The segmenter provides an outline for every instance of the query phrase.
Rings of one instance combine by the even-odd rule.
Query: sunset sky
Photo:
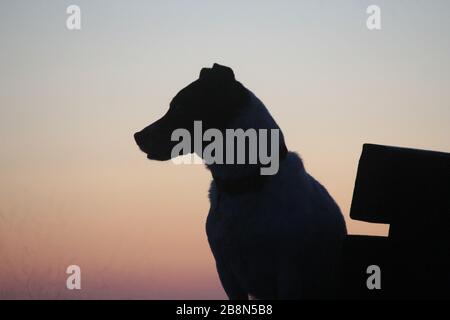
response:
[[[207,194],[211,176],[203,166],[177,166],[172,163],[150,162],[137,148],[132,135],[162,115],[177,92],[198,77],[200,69],[215,62],[232,67],[238,79],[264,102],[282,129],[289,149],[300,154],[308,171],[327,187],[343,211],[350,233],[386,235],[389,226],[352,222],[348,217],[358,161],[363,143],[375,143],[450,152],[450,2],[445,0],[337,1],[127,1],[109,0],[35,1],[0,1],[0,298],[88,298],[205,299],[225,298],[206,239],[205,222],[209,206]],[[82,272],[82,291],[68,291],[65,286],[66,267],[72,264],[80,265]],[[383,29],[370,32],[366,27],[366,9],[372,3],[381,7]],[[81,7],[82,31],[69,31],[66,27],[66,8],[73,3]]]

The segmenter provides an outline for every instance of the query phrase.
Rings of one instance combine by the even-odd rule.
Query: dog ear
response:
[[[234,73],[232,69],[226,66],[223,66],[216,63],[214,63],[212,70],[212,71],[215,75],[216,76],[222,79],[231,81],[235,81],[235,77]]]
[[[221,83],[225,83],[234,82],[235,80],[234,72],[231,68],[214,63],[213,67],[211,68],[203,68],[200,73],[199,77],[201,80],[214,81]]]

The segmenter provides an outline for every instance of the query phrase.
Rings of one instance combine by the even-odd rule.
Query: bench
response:
[[[450,154],[446,153],[369,144],[364,144],[358,168],[350,212],[351,219],[368,222],[390,224],[388,237],[361,236],[349,235],[345,241],[343,253],[341,285],[341,297],[356,299],[405,299],[450,298]],[[369,289],[366,283],[368,276],[366,268],[371,265],[380,266],[381,282],[381,289]]]

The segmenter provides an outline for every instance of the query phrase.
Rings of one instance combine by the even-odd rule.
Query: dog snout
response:
[[[139,131],[134,134],[134,138],[137,144],[141,151],[148,153],[150,148],[149,145],[149,138],[148,133],[143,131]]]
[[[139,147],[140,145],[141,147],[142,141],[142,133],[140,132],[136,132],[135,134],[134,132],[134,137],[135,141]]]
[[[138,132],[134,133],[134,138],[140,150],[147,154],[147,158],[154,160],[169,160],[171,157],[171,152],[173,145],[170,139],[170,130],[165,131],[161,130],[161,127],[154,123],[149,126],[145,128]]]
[[[141,151],[146,152],[144,153],[149,153],[150,147],[149,135],[147,131],[139,131],[134,134],[134,138],[137,144]]]

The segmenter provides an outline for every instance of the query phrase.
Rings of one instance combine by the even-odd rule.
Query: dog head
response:
[[[180,91],[173,99],[170,104],[170,108],[164,116],[139,132],[135,133],[134,137],[141,150],[146,153],[149,159],[158,160],[162,161],[171,159],[171,152],[176,143],[170,139],[173,131],[180,128],[188,130],[193,135],[194,125],[194,121],[202,121],[203,129],[216,128],[222,131],[232,119],[244,108],[249,97],[249,91],[237,81],[231,68],[224,66],[214,64],[212,68],[203,68],[198,79]],[[194,147],[191,146],[191,153]]]

